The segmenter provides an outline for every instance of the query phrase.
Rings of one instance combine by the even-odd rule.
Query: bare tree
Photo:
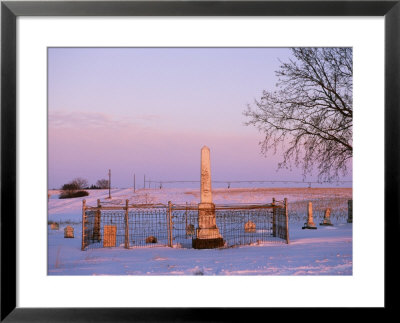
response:
[[[102,189],[106,189],[109,188],[109,181],[106,179],[101,179],[96,182],[96,186]]]
[[[83,189],[87,187],[88,187],[88,181],[86,179],[79,177],[78,177],[71,181],[73,182],[69,183],[72,184],[76,186],[78,190],[79,189]]]
[[[260,100],[255,102],[253,106],[249,105],[243,114],[250,119],[244,124],[256,126],[264,135],[264,139],[260,142],[262,154],[266,154],[272,150],[275,154],[280,147],[283,151],[283,160],[279,163],[278,168],[290,168],[293,162],[297,167],[302,166],[304,178],[313,172],[315,166],[318,170],[318,179],[331,181],[347,174],[349,162],[352,158],[352,81],[353,77],[352,54],[352,48],[292,48],[293,59],[282,63],[276,74],[278,78],[277,88],[274,92],[264,91]]]
[[[61,188],[62,191],[65,191],[69,193],[73,193],[77,191],[79,189],[76,184],[72,183],[66,183],[68,184],[63,184]]]

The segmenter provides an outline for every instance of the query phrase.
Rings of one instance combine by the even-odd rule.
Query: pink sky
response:
[[[279,66],[279,59],[286,60],[290,55],[289,49],[280,48],[50,48],[48,54],[48,81],[49,188],[56,188],[78,176],[88,179],[89,184],[95,184],[98,179],[106,178],[108,169],[112,169],[112,184],[116,187],[132,186],[134,172],[139,183],[143,183],[143,176],[156,180],[199,180],[200,162],[200,150],[203,145],[210,146],[213,180],[302,180],[301,170],[276,172],[279,156],[262,157],[258,143],[263,137],[255,128],[243,126],[245,118],[242,114],[248,104],[259,98],[263,89],[272,90],[276,81],[274,72]],[[352,179],[350,175],[342,180]]]

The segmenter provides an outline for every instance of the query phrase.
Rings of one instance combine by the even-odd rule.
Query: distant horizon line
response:
[[[212,188],[212,190],[217,189],[233,189],[231,190],[240,189],[288,189],[292,188],[297,189],[340,189],[347,188],[352,189],[353,187],[352,186],[332,187],[326,187],[328,186],[320,187],[297,187],[293,186],[283,187],[274,187],[271,186],[267,187],[216,187]],[[187,187],[173,187],[151,188],[147,188],[139,187],[141,188],[136,188],[137,191],[142,190],[149,190],[172,189],[196,189],[200,190],[200,186],[199,188]],[[132,189],[133,191],[134,187],[132,186],[130,187],[111,187],[111,190],[120,189]],[[110,190],[107,188],[97,188],[99,189],[91,188],[82,188],[85,190],[92,190],[96,191],[103,190]],[[63,190],[60,188],[48,188],[48,190]]]
[[[213,180],[210,182],[219,183],[306,183],[306,184],[310,183],[314,184],[333,183],[351,183],[354,181],[350,180],[346,180],[328,181],[319,181],[311,180],[313,181],[304,180],[306,181],[288,180],[217,180],[213,181]],[[189,183],[200,182],[200,180],[146,180],[147,183],[185,183],[185,182]]]

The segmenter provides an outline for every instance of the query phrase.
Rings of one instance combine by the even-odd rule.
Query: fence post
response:
[[[168,237],[168,246],[171,247],[172,247],[172,204],[170,200],[168,203],[167,219]]]
[[[126,199],[125,217],[125,248],[129,249],[129,219],[128,215],[129,209],[129,201],[130,200]]]
[[[352,199],[350,200],[348,200],[348,216],[347,223],[352,223]]]
[[[102,240],[100,238],[101,218],[101,206],[100,199],[98,199],[97,202],[97,209],[95,217],[93,232],[93,239],[98,241]]]
[[[167,234],[167,243],[168,247],[170,245],[169,238],[170,238],[169,233],[170,229],[169,228],[169,214],[170,200],[168,203],[168,209],[166,211],[166,218]]]
[[[276,202],[275,198],[272,198],[273,211],[272,224],[272,231],[273,237],[276,237],[276,215],[275,202]]]
[[[286,197],[284,200],[285,210],[286,226],[286,241],[288,245],[289,243],[289,228],[288,211],[288,201]]]
[[[108,172],[109,176],[109,199],[111,199],[111,169],[109,169],[109,174]]]
[[[86,214],[86,201],[87,200],[83,199],[82,204],[82,244],[81,249],[82,251],[85,250],[86,245],[85,242],[85,232]]]
[[[187,240],[187,232],[188,228],[187,221],[187,204],[188,204],[186,201],[185,214],[185,237]]]

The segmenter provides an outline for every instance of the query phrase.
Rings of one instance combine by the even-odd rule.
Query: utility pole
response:
[[[144,174],[144,190],[146,187],[146,178]]]
[[[135,192],[135,173],[134,175],[134,194]]]
[[[109,177],[109,199],[111,199],[111,170],[110,168],[108,173]]]

